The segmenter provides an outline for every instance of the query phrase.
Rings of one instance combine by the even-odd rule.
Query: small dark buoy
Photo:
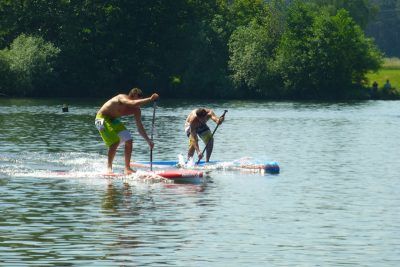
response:
[[[64,112],[68,112],[69,111],[68,106],[67,104],[64,104],[62,108],[63,113]]]

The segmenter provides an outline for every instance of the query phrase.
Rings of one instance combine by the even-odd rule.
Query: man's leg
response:
[[[211,156],[213,149],[213,138],[211,138],[208,143],[206,150],[206,162],[209,162],[209,160]]]
[[[195,146],[191,144],[190,143],[187,157],[188,161],[191,157],[192,159],[195,151]]]
[[[209,162],[209,160],[211,156],[213,149],[213,137],[211,132],[207,126],[207,128],[208,130],[201,133],[200,137],[206,146],[206,162]]]
[[[113,144],[109,147],[108,154],[108,172],[111,173],[112,173],[112,166],[115,155],[119,144],[118,142]]]
[[[132,152],[133,142],[132,140],[129,140],[125,142],[125,174],[130,174],[135,172],[130,166],[131,156]]]

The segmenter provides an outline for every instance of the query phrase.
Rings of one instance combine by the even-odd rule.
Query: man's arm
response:
[[[213,110],[210,109],[208,115],[209,113],[210,118],[217,124],[219,124],[223,122],[224,121],[224,117],[221,117],[221,118],[216,115]]]
[[[134,116],[137,127],[138,130],[140,135],[145,139],[151,148],[155,147],[153,142],[148,136],[146,132],[142,123],[141,116],[141,110],[139,109],[138,111],[134,113]]]
[[[120,102],[121,103],[127,105],[131,107],[139,107],[142,105],[149,103],[158,99],[158,94],[154,93],[151,97],[140,99],[132,100],[131,98],[130,100],[128,96],[121,96],[119,100]]]

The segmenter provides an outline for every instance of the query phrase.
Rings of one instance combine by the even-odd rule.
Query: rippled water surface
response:
[[[251,158],[260,161],[278,161],[282,172],[277,175],[240,171],[214,170],[207,172],[207,178],[197,184],[175,184],[153,179],[107,179],[100,175],[106,168],[106,150],[94,126],[94,115],[103,100],[57,100],[0,99],[0,266],[400,266],[400,102],[378,101],[347,103],[311,103],[232,101],[160,101],[156,111],[154,160],[176,160],[179,154],[186,155],[187,139],[183,132],[184,119],[191,109],[201,106],[210,106],[220,115],[227,108],[226,120],[216,131],[213,159],[229,161]],[[124,118],[134,137],[134,160],[149,160],[148,146],[139,135],[131,118]],[[141,110],[145,127],[150,133],[153,108],[150,104]],[[123,170],[123,150],[119,149],[115,162],[116,171]],[[61,113],[61,107],[67,101],[71,112]],[[210,123],[211,130],[216,126]]]

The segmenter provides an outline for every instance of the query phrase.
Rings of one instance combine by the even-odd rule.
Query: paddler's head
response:
[[[132,88],[134,89],[131,89],[128,95],[131,99],[138,99],[143,97],[143,94],[141,89],[137,88]]]
[[[203,108],[199,108],[197,109],[196,110],[196,114],[197,118],[198,118],[202,121],[204,121],[206,119],[207,115],[207,110]]]

